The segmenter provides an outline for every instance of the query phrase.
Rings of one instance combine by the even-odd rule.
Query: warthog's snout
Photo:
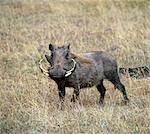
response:
[[[44,60],[42,58],[39,63],[39,66],[41,70],[45,75],[50,76],[50,77],[55,79],[59,79],[70,76],[75,69],[76,67],[76,61],[73,59],[71,60],[73,64],[71,68],[72,69],[67,69],[65,68],[60,64],[53,66],[48,68],[48,70],[45,70],[42,66],[41,62]]]
[[[60,79],[58,78],[64,78],[66,73],[66,71],[60,66],[62,65],[58,65],[49,69],[49,74],[51,78],[58,79],[56,78]]]

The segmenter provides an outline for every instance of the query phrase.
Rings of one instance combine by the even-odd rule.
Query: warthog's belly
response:
[[[80,82],[66,82],[66,87],[71,87],[81,89],[82,88],[91,87],[95,85],[96,85],[96,83],[92,81],[87,82],[83,82],[79,81]]]
[[[66,87],[71,87],[81,89],[82,88],[91,87],[96,85],[100,82],[100,78],[97,78],[99,77],[95,74],[96,75],[92,74],[94,75],[86,77],[81,77],[77,79],[67,79],[66,82]]]
[[[93,81],[88,81],[90,82],[81,83],[79,84],[80,88],[92,87],[93,86],[97,84]]]

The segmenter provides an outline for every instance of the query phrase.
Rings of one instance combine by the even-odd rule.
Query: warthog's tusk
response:
[[[43,68],[41,63],[43,60],[42,58],[39,62],[39,67],[44,75],[49,76],[49,75],[48,71]]]
[[[76,65],[76,61],[73,59],[72,60],[74,64],[72,68],[68,71],[66,72],[65,77],[66,77],[70,76],[75,69]]]

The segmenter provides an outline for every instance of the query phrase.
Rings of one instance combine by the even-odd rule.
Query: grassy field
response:
[[[99,133],[106,134],[110,133],[113,134],[138,134],[150,134],[150,78],[137,79],[122,77],[122,81],[125,85],[131,102],[126,106],[122,104],[122,97],[120,92],[112,90],[113,86],[109,82],[105,81],[105,85],[107,88],[105,103],[105,107],[101,108],[98,104],[99,98],[99,94],[95,87],[81,90],[81,96],[82,105],[77,104],[73,105],[70,101],[73,90],[68,88],[65,103],[65,109],[62,111],[57,108],[59,100],[55,82],[43,75],[39,70],[38,63],[42,55],[49,54],[48,47],[49,43],[60,45],[70,43],[73,53],[80,53],[93,50],[101,50],[109,52],[115,57],[118,62],[119,67],[133,67],[146,65],[150,67],[150,1],[146,0],[122,0],[118,1],[108,0],[48,0],[0,0],[0,134],[76,134],[80,133],[91,134]]]

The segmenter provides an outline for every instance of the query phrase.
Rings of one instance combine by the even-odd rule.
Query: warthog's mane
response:
[[[92,60],[91,60],[83,55],[84,54],[73,54],[74,59],[76,59],[80,61],[81,63],[90,65],[93,64]]]

